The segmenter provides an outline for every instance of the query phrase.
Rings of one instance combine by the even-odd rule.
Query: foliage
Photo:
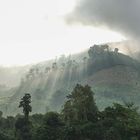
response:
[[[91,90],[91,89],[88,85],[84,86],[84,87],[78,84],[77,84],[73,91],[72,92],[72,93],[67,96],[67,100],[68,99],[64,105],[64,108],[62,112],[65,119],[65,120],[72,121],[70,120],[81,121],[92,121],[97,119],[97,115],[98,111],[97,106],[95,104],[93,96],[94,94]]]
[[[26,120],[27,119],[28,121],[29,113],[30,112],[32,111],[32,108],[30,104],[31,102],[31,95],[28,93],[26,93],[23,98],[22,97],[19,105],[19,109],[21,107],[23,107],[23,112]]]
[[[133,105],[135,104],[126,102],[124,105],[116,103],[115,102],[112,106],[106,107],[103,111],[99,111],[95,103],[94,97],[94,93],[88,85],[84,86],[77,84],[73,90],[69,95],[68,93],[67,99],[64,105],[61,113],[53,112],[49,112],[45,114],[36,114],[32,115],[27,118],[20,115],[13,117],[10,116],[6,118],[0,117],[0,139],[3,140],[60,140],[117,140],[140,140],[140,115],[138,112],[138,108]],[[28,102],[30,105],[30,98],[23,98],[22,97],[22,101],[29,99]],[[23,102],[22,103],[24,108]]]
[[[19,118],[16,120],[15,127],[16,131],[15,134],[17,139],[20,140],[26,140],[24,139],[28,140],[31,140],[31,132],[30,132],[32,124],[31,123],[29,120],[29,112],[33,111],[32,110],[32,108],[30,104],[31,102],[31,95],[28,93],[26,93],[23,98],[22,97],[20,102],[19,107],[23,107],[24,118]]]
[[[28,140],[31,140],[31,131],[30,133],[31,127],[31,122],[27,120],[24,118],[18,118],[15,124],[15,132],[16,130],[15,134],[16,138],[20,140],[26,140],[24,139]]]

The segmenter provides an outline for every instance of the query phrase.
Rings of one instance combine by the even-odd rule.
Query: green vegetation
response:
[[[65,102],[65,97],[74,87],[78,83],[85,85],[87,84],[94,90],[95,94],[95,98],[98,108],[103,110],[114,102],[120,103],[132,101],[138,106],[140,106],[140,93],[139,95],[140,87],[140,63],[134,59],[130,57],[119,52],[119,51],[116,47],[113,51],[108,45],[95,45],[90,47],[88,51],[77,55],[71,55],[67,57],[63,55],[59,58],[47,62],[43,62],[33,66],[26,72],[25,71],[25,76],[23,76],[19,86],[14,88],[7,91],[0,91],[3,95],[0,101],[0,109],[3,113],[4,116],[15,115],[22,112],[17,107],[19,103],[19,99],[24,96],[24,93],[29,92],[32,97],[32,113],[44,114],[48,110],[60,112],[61,111],[61,107]],[[6,94],[9,98],[5,98]]]
[[[113,50],[112,51],[108,45],[95,45],[90,48],[86,54],[66,57],[62,56],[58,59],[45,63],[36,65],[30,68],[29,70],[22,79],[19,86],[9,90],[4,85],[0,85],[1,102],[0,107],[0,140],[140,140],[140,109],[135,106],[140,106],[140,63],[137,61],[126,55],[119,53],[118,47]],[[22,110],[23,115],[19,115]],[[5,97],[6,94],[8,98]]]
[[[20,102],[19,107],[23,107],[23,112],[26,120],[28,120],[29,116],[29,112],[33,111],[32,110],[32,108],[30,104],[31,102],[31,95],[28,93],[26,93],[23,98],[22,98]]]
[[[17,117],[7,116],[7,118],[2,117],[2,112],[0,112],[0,140],[78,140],[76,139],[83,140],[140,140],[140,115],[138,112],[138,108],[132,103],[125,103],[124,105],[116,103],[109,107],[106,107],[103,111],[99,111],[98,107],[96,105],[94,98],[94,93],[88,85],[84,86],[77,84],[71,93],[67,95],[67,99],[64,104],[60,113],[54,112],[48,112],[45,114],[36,114],[29,116],[29,112],[31,112],[31,96],[29,93],[25,94],[23,98],[21,99],[19,107],[23,107],[24,116],[20,115],[15,116]]]

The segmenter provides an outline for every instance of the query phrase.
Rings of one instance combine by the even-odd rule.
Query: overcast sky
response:
[[[134,39],[139,38],[140,36],[140,12],[140,0],[79,0],[74,10],[70,13],[69,20],[72,22],[79,22],[85,25],[98,26],[105,26],[112,30],[119,32],[120,32],[129,38]]]
[[[10,66],[15,65],[23,65],[38,62],[52,58],[54,58],[62,54],[69,54],[76,53],[82,51],[86,49],[91,45],[95,43],[99,43],[115,41],[120,41],[126,39],[124,32],[120,32],[117,27],[108,28],[109,24],[105,22],[100,22],[100,20],[97,20],[100,26],[93,24],[93,19],[91,19],[92,11],[92,6],[88,5],[90,4],[94,5],[91,0],[83,0],[76,2],[76,0],[0,0],[0,65]],[[97,11],[96,12],[97,16],[102,18]],[[75,23],[70,24],[70,20]],[[92,0],[96,2],[97,4],[97,0]],[[87,22],[85,25],[85,18]],[[127,31],[127,28],[124,30],[122,31]],[[125,23],[122,27],[124,28]]]

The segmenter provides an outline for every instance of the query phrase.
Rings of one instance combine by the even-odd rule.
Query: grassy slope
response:
[[[96,101],[99,106],[101,109],[109,105],[113,103],[111,102],[126,102],[130,101],[136,103],[139,107],[140,105],[139,101],[140,99],[140,92],[139,94],[140,88],[140,81],[139,72],[135,69],[131,67],[118,65],[108,69],[104,69],[97,72],[90,77],[88,78],[86,82],[92,87],[94,92],[95,92]]]

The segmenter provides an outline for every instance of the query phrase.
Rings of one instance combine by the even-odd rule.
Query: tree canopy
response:
[[[23,109],[24,116],[18,115],[15,117],[10,117],[4,118],[1,114],[0,121],[0,140],[59,140],[116,140],[140,140],[140,115],[137,107],[135,107],[133,103],[129,103],[121,104],[115,103],[111,106],[105,108],[104,110],[100,111],[96,105],[94,98],[94,93],[88,85],[83,86],[79,84],[77,84],[71,93],[67,95],[67,99],[62,109],[62,113],[52,112],[52,111],[45,114],[36,114],[29,116],[29,112],[31,112],[31,98],[30,94],[26,94],[20,101],[20,105]]]

